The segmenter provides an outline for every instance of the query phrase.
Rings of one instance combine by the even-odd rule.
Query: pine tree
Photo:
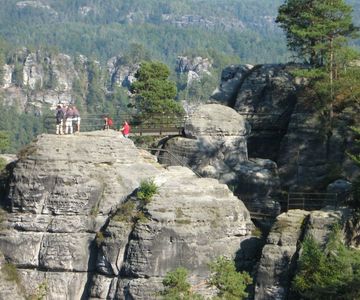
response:
[[[280,6],[278,16],[276,20],[285,31],[287,40],[288,48],[296,53],[298,57],[310,66],[310,71],[301,74],[308,77],[313,81],[316,91],[319,92],[321,98],[326,100],[329,104],[330,119],[332,118],[333,112],[333,104],[338,96],[344,92],[340,79],[346,77],[346,69],[356,57],[357,53],[347,47],[349,40],[355,37],[358,30],[352,23],[352,10],[351,6],[347,5],[344,0],[287,0],[284,4]]]
[[[142,62],[140,68],[136,74],[137,81],[132,84],[131,91],[135,94],[136,104],[136,108],[141,115],[161,115],[168,116],[181,114],[183,110],[180,104],[174,100],[176,96],[176,86],[175,82],[168,80],[170,74],[170,70],[165,64],[158,62]]]

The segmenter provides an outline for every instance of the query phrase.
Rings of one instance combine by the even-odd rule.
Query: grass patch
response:
[[[8,262],[3,265],[2,270],[3,274],[5,275],[5,279],[8,281],[10,281],[14,282],[18,285],[22,284],[21,283],[21,279],[17,269],[15,265],[11,263]]]
[[[113,218],[114,221],[121,222],[132,222],[135,215],[135,203],[131,201],[127,201],[127,202],[121,204]]]
[[[262,237],[262,232],[260,228],[256,227],[252,230],[251,235],[255,237],[260,238]]]
[[[43,281],[45,282],[40,283],[34,292],[30,295],[25,298],[28,300],[42,300],[46,298],[48,291],[48,285],[47,281]]]

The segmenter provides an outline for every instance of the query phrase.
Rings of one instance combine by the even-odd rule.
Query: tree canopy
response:
[[[359,68],[352,63],[359,57],[358,52],[348,46],[350,39],[355,38],[358,30],[354,25],[352,21],[352,7],[346,4],[344,0],[286,0],[284,4],[280,6],[278,15],[276,20],[284,30],[286,34],[288,48],[296,53],[297,57],[302,60],[310,66],[305,72],[299,72],[300,75],[311,79],[311,83],[318,95],[321,102],[326,104],[331,121],[333,115],[334,105],[336,101],[342,102],[348,91],[354,90],[358,94],[357,82],[352,79],[359,77]]]
[[[174,100],[177,93],[175,82],[168,80],[170,73],[169,68],[164,64],[160,62],[142,62],[140,68],[136,74],[137,81],[132,84],[131,89],[135,96],[135,106],[139,113],[143,115],[153,114],[174,115],[181,114],[183,110],[180,104]]]
[[[286,0],[284,4],[280,6],[278,15],[276,21],[285,32],[288,46],[290,50],[295,51],[298,56],[306,62],[315,67],[323,66],[332,62],[335,50],[347,43],[348,39],[357,31],[352,21],[352,10],[351,6],[347,5],[344,0]]]

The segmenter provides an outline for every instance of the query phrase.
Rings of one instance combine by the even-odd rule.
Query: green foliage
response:
[[[287,42],[289,48],[297,53],[299,57],[312,65],[317,67],[326,65],[330,61],[335,49],[339,49],[347,42],[347,38],[357,30],[352,23],[352,10],[350,6],[346,4],[344,0],[286,0],[284,4],[280,6],[277,21],[284,30],[286,34]]]
[[[135,203],[131,201],[127,201],[127,202],[121,204],[112,220],[114,220],[120,222],[132,222],[133,220],[135,209]]]
[[[28,300],[41,300],[45,299],[49,289],[47,281],[43,281],[43,282],[39,284],[33,294],[30,295],[25,298]]]
[[[165,288],[161,293],[162,299],[167,300],[199,300],[203,299],[201,296],[191,291],[191,285],[187,281],[188,272],[184,267],[180,267],[173,271],[167,273],[162,283]]]
[[[105,239],[103,232],[99,231],[97,232],[96,233],[95,238],[95,242],[98,247],[99,247],[104,243]]]
[[[236,300],[240,300],[248,296],[245,290],[247,285],[251,284],[252,280],[248,273],[244,272],[236,272],[236,270],[234,262],[224,257],[220,257],[209,264],[210,270],[212,274],[207,282],[208,285],[217,287],[218,292],[217,296],[211,299]],[[180,267],[170,273],[169,271],[163,281],[163,284],[165,288],[162,294],[166,300],[183,299],[204,299],[201,295],[196,294],[192,292],[192,287],[187,281],[188,271],[184,268]]]
[[[21,147],[30,143],[34,138],[36,136],[44,131],[43,125],[43,121],[42,117],[35,115],[31,113],[19,113],[15,106],[6,106],[1,103],[1,97],[0,99],[0,131],[2,132],[1,136],[3,137],[0,141],[3,146],[5,143],[6,149],[0,148],[0,153],[5,151],[9,153],[16,153]]]
[[[82,1],[74,1],[70,0],[58,1],[50,0],[46,2],[52,10],[31,7],[21,8],[15,6],[13,0],[3,0],[0,15],[0,36],[17,46],[31,45],[37,48],[41,45],[55,45],[63,52],[71,54],[82,53],[87,56],[95,56],[103,61],[109,58],[119,54],[119,48],[126,55],[133,50],[133,57],[145,58],[148,51],[155,58],[172,64],[176,56],[189,50],[214,49],[220,52],[239,57],[244,61],[251,63],[268,61],[272,60],[283,61],[288,57],[283,37],[279,37],[277,28],[265,16],[274,16],[276,12],[276,7],[281,4],[282,0],[260,0],[254,5],[253,0],[220,0],[208,1],[205,6],[201,1],[189,0],[180,1],[172,0],[164,1],[134,0],[125,0],[92,1],[90,6],[94,9],[86,14],[81,13],[81,9],[86,3]],[[202,24],[198,22],[190,22],[181,27],[176,25],[185,15],[194,16],[207,21]],[[146,51],[138,47],[130,46],[130,44],[139,45],[146,45]],[[239,27],[232,28],[231,23],[240,21]],[[56,12],[55,18],[51,12]],[[213,25],[208,28],[208,23]]]
[[[10,145],[9,133],[4,131],[0,131],[0,153],[2,153],[6,152]]]
[[[149,203],[154,195],[158,192],[158,188],[156,184],[155,184],[153,180],[149,179],[150,180],[145,180],[141,181],[140,186],[137,192],[137,198],[141,201],[145,203]]]
[[[349,40],[356,37],[358,30],[352,22],[352,9],[350,5],[346,4],[344,0],[286,0],[284,4],[280,6],[278,16],[276,20],[284,30],[286,34],[288,48],[296,53],[297,57],[309,64],[310,69],[301,71],[306,78],[310,79],[310,86],[312,86],[318,95],[318,97],[327,108],[330,121],[332,120],[335,105],[339,106],[339,102],[343,102],[348,90],[353,88],[359,91],[358,84],[354,81],[349,79],[348,67],[356,74],[359,70],[350,65],[358,55],[353,49],[348,48]],[[356,92],[357,96],[357,98],[360,92]]]
[[[183,112],[181,105],[174,100],[176,93],[176,84],[168,79],[170,72],[169,68],[165,64],[158,62],[143,62],[140,68],[136,74],[137,81],[132,84],[131,90],[136,96],[136,107],[140,114],[144,116],[151,114],[178,115]]]
[[[245,291],[248,285],[252,283],[252,279],[247,272],[236,272],[235,263],[229,259],[225,257],[219,257],[218,259],[210,263],[209,266],[212,274],[208,282],[210,286],[215,286],[218,290],[218,299],[231,300],[237,300],[246,298],[248,294]]]
[[[358,299],[360,296],[360,255],[358,251],[346,247],[342,242],[341,233],[338,227],[335,227],[324,249],[316,242],[312,236],[308,236],[304,241],[302,247],[302,253],[299,260],[298,272],[293,281],[293,289],[301,295],[302,299],[327,299],[331,300],[350,299]]]
[[[1,269],[4,275],[5,275],[5,280],[14,282],[18,285],[22,284],[21,283],[21,279],[17,269],[15,265],[9,262],[3,265]]]

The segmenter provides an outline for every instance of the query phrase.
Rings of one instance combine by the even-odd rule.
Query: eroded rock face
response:
[[[191,85],[193,81],[198,81],[205,75],[209,75],[211,76],[212,60],[198,56],[193,58],[190,58],[186,56],[179,56],[176,61],[175,71],[178,73],[187,73],[187,86]]]
[[[140,67],[139,63],[130,65],[126,63],[123,63],[123,57],[119,56],[111,58],[107,63],[107,66],[112,86],[120,86],[128,88],[130,88],[131,84],[136,80],[135,75],[137,71]]]
[[[240,245],[243,240],[248,239],[252,226],[245,208],[225,185],[219,184],[217,180],[211,179],[199,178],[192,172],[181,167],[171,167],[168,171],[154,178],[160,190],[146,207],[146,213],[147,219],[138,221],[133,228],[125,222],[112,220],[104,232],[105,239],[101,249],[98,261],[98,266],[104,275],[115,277],[118,272],[117,293],[121,299],[131,296],[135,299],[150,299],[155,297],[155,292],[162,288],[158,277],[163,277],[167,272],[181,266],[191,270],[192,283],[196,285],[205,280],[209,274],[207,263],[222,254],[233,255],[238,251],[244,251]],[[108,285],[110,281],[98,275],[95,279],[95,286]],[[92,296],[101,297],[94,290]],[[152,288],[144,289],[144,285]],[[119,247],[113,247],[115,242]],[[173,188],[177,186],[182,189]]]
[[[310,234],[321,244],[325,243],[333,225],[338,223],[348,213],[345,211],[314,211],[312,212],[300,210],[291,210],[289,212],[279,215],[276,220],[267,239],[266,244],[263,249],[257,273],[255,292],[255,300],[270,300],[293,299],[289,295],[292,277],[294,277],[297,265],[301,243],[306,235]]]
[[[149,153],[138,150],[130,140],[123,138],[115,131],[99,131],[66,136],[42,135],[22,153],[13,171],[7,197],[1,201],[10,212],[3,216],[2,229],[0,236],[0,250],[6,260],[16,266],[22,282],[27,282],[22,293],[27,296],[33,293],[32,289],[42,288],[46,283],[48,299],[129,299],[151,299],[162,287],[162,277],[168,272],[179,266],[188,267],[194,284],[203,281],[208,274],[207,263],[220,255],[232,256],[250,250],[241,248],[242,242],[251,238],[252,224],[249,213],[241,201],[232,194],[226,185],[220,184],[216,179],[201,179],[185,167],[162,168]],[[133,223],[116,219],[114,214],[124,201],[130,201],[141,181],[152,178],[158,187],[157,193],[143,211],[146,218],[141,218]],[[4,287],[4,296],[17,292]],[[241,257],[252,257],[244,253]]]
[[[358,151],[353,143],[354,137],[349,127],[353,124],[359,124],[359,104],[353,103],[348,107],[344,103],[333,107],[336,111],[330,123],[330,114],[324,110],[320,110],[314,103],[322,103],[317,94],[308,85],[308,80],[294,76],[293,70],[304,66],[293,64],[269,64],[250,67],[243,65],[229,67],[224,70],[220,86],[212,96],[213,100],[234,108],[250,125],[251,131],[247,137],[248,153],[250,158],[270,159],[278,164],[282,190],[318,190],[325,191],[327,185],[336,179],[345,178],[355,178],[359,173],[345,152],[353,153]]]
[[[74,79],[79,77],[73,62],[73,59],[69,56],[61,53],[49,56],[46,52],[39,50],[35,52],[31,52],[25,48],[17,52],[18,61],[5,66],[5,74],[2,87],[6,104],[15,106],[23,110],[27,110],[31,108],[41,112],[43,105],[54,106],[59,102],[72,102],[72,90]],[[15,64],[18,65],[16,70]]]
[[[223,70],[221,74],[221,79],[220,86],[211,94],[211,99],[215,100],[222,104],[232,107],[235,102],[237,93],[239,89],[243,83],[246,77],[250,73],[249,71],[254,67],[251,65],[231,65]]]

